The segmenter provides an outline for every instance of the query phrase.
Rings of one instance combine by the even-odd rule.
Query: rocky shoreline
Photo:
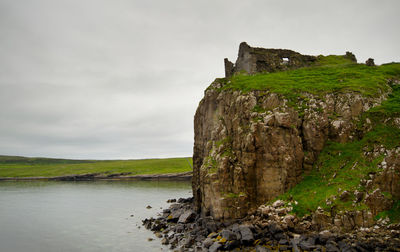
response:
[[[400,224],[390,224],[385,220],[380,220],[372,226],[366,228],[362,227],[345,232],[337,228],[331,228],[323,229],[315,223],[313,216],[307,216],[299,218],[289,213],[291,209],[285,206],[285,202],[279,200],[268,206],[262,206],[254,213],[244,218],[227,221],[218,221],[209,216],[205,217],[201,216],[194,211],[193,198],[183,199],[175,200],[167,200],[171,204],[169,208],[163,210],[158,217],[143,220],[144,227],[154,232],[155,236],[161,239],[161,243],[168,246],[173,251],[252,251],[260,252],[269,251],[325,251],[329,252],[340,251],[400,251]]]
[[[165,180],[169,180],[190,181],[192,178],[192,172],[186,172],[184,173],[158,174],[131,175],[128,175],[132,173],[101,174],[99,173],[77,174],[67,175],[63,176],[45,177],[0,177],[0,181],[28,181],[33,180],[56,181],[83,181],[106,180]]]

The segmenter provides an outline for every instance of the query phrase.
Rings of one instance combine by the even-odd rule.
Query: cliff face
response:
[[[392,199],[400,199],[400,160],[398,154],[400,150],[400,81],[400,65],[395,63],[380,67],[356,64],[355,56],[348,52],[343,56],[307,56],[289,50],[253,48],[242,42],[235,65],[225,59],[227,78],[215,80],[207,90],[196,112],[194,123],[195,129],[193,191],[196,208],[204,215],[210,215],[217,219],[240,218],[252,213],[261,205],[292,188],[320,166],[323,172],[314,176],[326,190],[321,194],[331,193],[314,201],[314,210],[300,204],[297,208],[299,212],[313,211],[321,204],[331,211],[329,219],[339,213],[338,209],[349,205],[346,201],[353,197],[359,208],[367,207],[375,214],[391,207]],[[348,153],[344,150],[326,150],[327,142],[341,144],[353,152]],[[339,202],[335,200],[343,190],[352,195]],[[386,101],[393,88],[397,94]],[[364,134],[372,130],[371,136],[362,140]],[[316,162],[322,152],[326,160]],[[303,197],[303,192],[293,193],[294,197]],[[387,102],[370,114],[371,109],[383,103]],[[388,200],[378,189],[391,195]],[[391,138],[395,143],[381,145]],[[345,177],[350,175],[355,177],[347,181]],[[305,185],[301,190],[313,190]],[[289,196],[286,200],[297,202]],[[260,71],[264,74],[250,75]],[[355,142],[351,147],[344,145]],[[325,162],[334,159],[333,163]]]
[[[230,90],[221,90],[223,84],[217,81],[207,90],[197,110],[195,117],[195,132],[193,190],[197,207],[205,214],[209,214],[216,218],[235,218],[242,217],[262,204],[281,194],[301,181],[303,173],[309,172],[328,139],[343,142],[353,138],[355,133],[355,124],[359,116],[368,109],[379,104],[385,97],[385,93],[377,98],[366,98],[357,93],[349,93],[327,94],[320,98],[309,95],[302,105],[307,108],[301,113],[288,104],[288,100],[276,93],[254,91],[247,93]]]

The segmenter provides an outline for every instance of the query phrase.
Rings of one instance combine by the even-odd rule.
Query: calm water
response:
[[[0,251],[9,252],[20,252],[29,251],[33,252],[78,251],[141,251],[145,252],[167,250],[151,232],[141,227],[141,220],[155,215],[160,211],[160,207],[167,207],[166,199],[172,198],[187,197],[192,196],[189,182],[122,181],[100,182],[37,182],[0,182]],[[154,208],[146,209],[147,204]],[[151,238],[156,238],[150,242],[146,239]]]

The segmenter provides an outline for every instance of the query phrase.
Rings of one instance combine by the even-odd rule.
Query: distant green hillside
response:
[[[40,158],[32,158],[13,156],[0,156],[0,177],[37,177],[41,176],[46,177],[60,176],[76,174],[97,173],[107,174],[120,173],[130,173],[130,175],[153,174],[161,174],[187,172],[192,170],[191,166],[192,162],[192,158],[178,158],[156,159],[130,160],[76,160],[62,159]]]
[[[0,155],[0,164],[29,164],[33,165],[44,164],[70,164],[85,163],[89,163],[96,162],[93,160],[83,160],[63,159],[50,158],[32,157],[12,156],[10,156]]]

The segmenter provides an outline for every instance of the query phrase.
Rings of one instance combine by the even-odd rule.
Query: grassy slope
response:
[[[371,160],[366,158],[363,154],[364,151],[370,151],[376,146],[383,146],[387,149],[391,149],[400,146],[400,129],[394,127],[389,124],[382,124],[383,118],[400,116],[400,86],[396,86],[390,98],[379,107],[374,108],[365,114],[363,119],[368,118],[373,118],[374,128],[366,134],[359,140],[347,143],[339,143],[329,142],[320,155],[312,173],[301,182],[289,191],[280,197],[287,200],[291,199],[299,202],[294,207],[294,212],[300,215],[307,214],[315,210],[319,206],[327,210],[332,208],[326,204],[326,199],[339,194],[339,189],[351,191],[357,190],[361,191],[365,189],[359,185],[361,179],[368,179],[369,172],[377,172],[377,165],[384,159],[383,155]],[[389,216],[392,221],[400,222],[400,201],[397,201],[392,209],[386,212],[380,214],[380,216]],[[350,209],[354,208],[351,201],[345,202],[338,199],[333,201],[336,211]],[[355,208],[360,209],[367,208],[363,203],[358,203]],[[387,197],[391,198],[390,194],[386,193]],[[364,123],[362,119],[360,126]],[[313,197],[309,197],[310,193]]]
[[[377,164],[382,161],[384,157],[380,156],[372,160],[367,159],[362,153],[366,150],[372,150],[374,146],[383,146],[387,149],[391,149],[400,146],[400,129],[392,126],[390,121],[384,124],[385,119],[389,118],[400,117],[400,85],[392,85],[392,93],[387,100],[383,102],[381,106],[373,108],[364,114],[359,123],[359,127],[362,128],[366,118],[372,119],[373,129],[353,142],[343,143],[329,142],[320,155],[312,173],[307,176],[303,181],[279,198],[289,200],[297,201],[299,204],[294,206],[294,212],[300,216],[313,212],[319,206],[329,211],[334,207],[335,211],[351,209],[362,209],[367,207],[361,202],[354,206],[351,201],[344,202],[339,199],[332,200],[333,204],[329,206],[326,203],[326,199],[332,199],[340,194],[338,189],[351,191],[364,189],[359,185],[361,179],[368,179],[368,173],[377,171]],[[374,68],[376,72],[384,75],[386,79],[393,78],[400,78],[400,64],[389,64]],[[389,216],[391,220],[396,222],[400,221],[400,201],[396,201],[392,209],[379,214],[378,217],[385,216]],[[360,78],[360,87],[365,85],[365,78]],[[386,193],[387,197],[391,198],[390,194]],[[373,89],[372,83],[368,86]],[[381,86],[379,82],[375,87]]]
[[[36,158],[13,157],[7,156],[0,156],[0,177],[30,177],[43,176],[47,177],[69,175],[74,174],[97,173],[102,173],[106,174],[130,172],[131,175],[150,174],[159,174],[172,173],[187,172],[192,170],[188,162],[187,158],[150,159],[138,160],[111,160],[107,161],[91,160],[76,160],[58,159]],[[188,159],[192,162],[191,158]]]
[[[331,207],[326,204],[326,199],[329,199],[332,195],[339,196],[339,189],[348,191],[363,190],[359,185],[361,179],[368,179],[368,173],[373,172],[377,172],[377,165],[382,161],[384,157],[380,156],[370,161],[363,156],[363,149],[372,147],[374,145],[382,145],[389,149],[400,144],[400,129],[389,127],[379,126],[364,136],[361,140],[343,144],[339,143],[331,142],[326,146],[320,155],[313,171],[304,180],[279,198],[288,199],[296,200],[299,204],[294,206],[294,212],[300,215],[304,215],[316,210],[318,206],[330,211]],[[337,211],[353,208],[352,201],[343,202],[338,198],[332,202]],[[367,207],[361,203],[355,207],[361,209]]]
[[[360,123],[360,128],[367,117],[373,121],[374,128],[368,133],[357,140],[344,144],[329,142],[320,155],[312,173],[305,177],[303,181],[279,198],[298,202],[293,211],[300,216],[313,212],[320,206],[330,211],[332,206],[337,211],[356,208],[360,209],[367,208],[363,203],[353,206],[351,201],[343,202],[338,199],[333,200],[333,205],[327,206],[326,200],[339,194],[338,189],[352,191],[357,189],[362,190],[359,186],[360,179],[367,178],[369,172],[376,171],[378,162],[383,161],[383,155],[373,160],[367,160],[363,155],[363,148],[371,148],[375,145],[382,145],[389,149],[400,145],[400,129],[382,123],[386,117],[400,117],[400,86],[392,86],[393,92],[389,99],[380,106],[372,109],[366,113]],[[395,78],[400,79],[400,63],[394,63],[371,67],[361,64],[354,63],[341,56],[320,56],[315,66],[283,72],[271,73],[262,73],[250,76],[244,74],[236,75],[229,79],[217,79],[216,81],[224,83],[223,89],[239,90],[243,92],[254,90],[263,90],[283,94],[289,101],[289,105],[295,106],[298,101],[305,99],[302,93],[311,93],[315,95],[322,95],[327,93],[352,91],[359,92],[366,96],[375,96],[391,87],[387,84],[388,79]],[[392,210],[379,214],[389,216],[394,221],[400,221],[400,201],[397,201]]]

